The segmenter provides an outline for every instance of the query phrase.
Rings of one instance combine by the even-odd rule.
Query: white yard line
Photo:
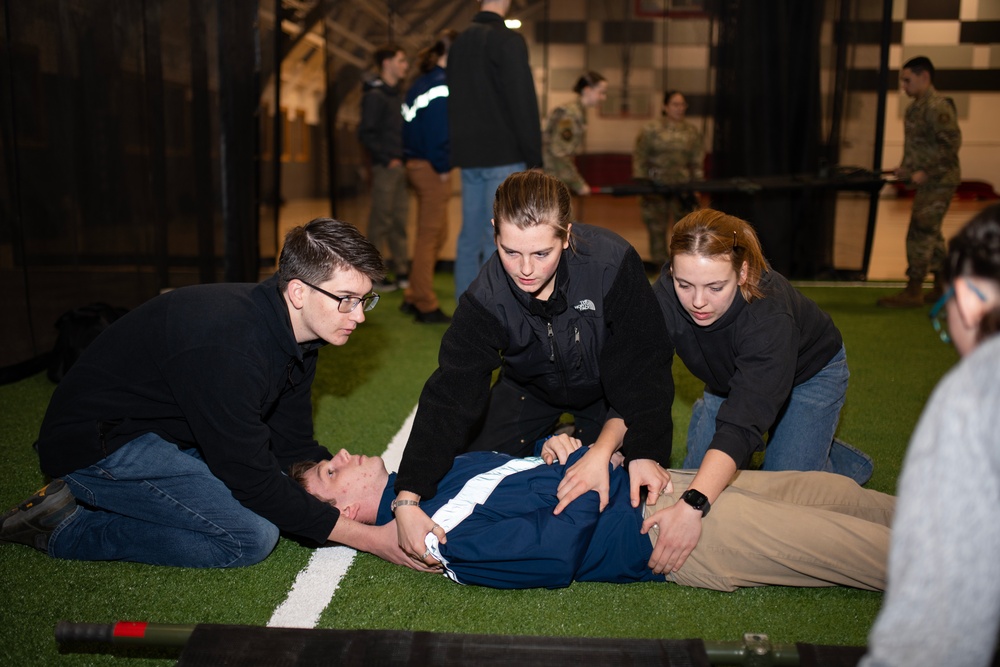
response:
[[[357,551],[348,547],[336,546],[315,549],[306,568],[299,573],[286,599],[277,608],[268,623],[268,627],[284,627],[311,628],[315,627],[323,611],[328,605],[354,560]],[[398,433],[394,437],[382,455],[386,468],[391,472],[397,470],[412,424],[416,410],[415,406]]]

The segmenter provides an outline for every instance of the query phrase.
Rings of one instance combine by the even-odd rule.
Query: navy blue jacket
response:
[[[407,159],[421,159],[430,162],[436,172],[445,173],[451,170],[449,132],[448,102],[449,90],[447,85],[445,69],[439,66],[419,77],[408,90],[403,108],[403,136],[404,154]]]
[[[598,494],[592,490],[572,502],[558,515],[551,514],[558,502],[555,492],[567,466],[573,463],[587,450],[583,448],[572,454],[566,466],[555,463],[549,467],[538,457],[520,459],[494,452],[471,452],[457,457],[452,468],[440,482],[438,495],[421,503],[421,508],[447,531],[447,543],[434,545],[431,550],[445,566],[445,575],[459,583],[501,588],[566,587],[573,581],[594,581],[620,583],[666,580],[646,566],[652,553],[651,537],[640,533],[643,509],[631,507],[628,474],[620,467],[610,471],[609,505],[600,512]],[[393,489],[395,475],[391,475],[382,497],[376,523],[381,525],[394,519],[388,506],[395,497]]]

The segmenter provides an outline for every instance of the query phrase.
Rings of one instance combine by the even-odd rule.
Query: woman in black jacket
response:
[[[569,472],[560,487],[557,514],[580,494],[597,489],[603,506],[607,501],[609,459],[620,447],[631,476],[633,505],[639,505],[639,486],[648,486],[652,503],[670,483],[664,468],[669,463],[672,426],[670,418],[670,357],[662,344],[666,332],[639,255],[624,239],[606,229],[571,223],[570,191],[560,181],[537,171],[514,173],[498,188],[494,202],[494,233],[497,249],[462,298],[440,346],[439,367],[425,384],[395,485],[397,529],[401,548],[417,560],[423,560],[424,538],[432,530],[444,541],[444,534],[419,507],[419,499],[431,497],[456,455],[469,450],[494,450],[521,456],[534,453],[536,441],[551,433],[565,412],[575,417],[576,436],[591,449]],[[541,454],[550,462],[557,456],[563,463],[570,450],[568,437],[558,436],[547,443]],[[492,384],[493,372],[500,369],[499,379]]]
[[[871,458],[833,437],[845,398],[849,373],[842,336],[830,317],[768,266],[753,228],[743,220],[708,208],[686,215],[675,227],[670,244],[670,259],[654,287],[668,330],[663,345],[671,355],[674,350],[692,374],[705,383],[704,395],[692,407],[684,469],[699,469],[690,487],[698,493],[688,504],[701,505],[701,513],[689,511],[679,503],[668,526],[661,525],[654,560],[659,560],[657,571],[678,570],[699,539],[702,517],[739,469],[747,466],[753,453],[766,447],[763,470],[821,470],[843,474],[862,484],[872,475]]]

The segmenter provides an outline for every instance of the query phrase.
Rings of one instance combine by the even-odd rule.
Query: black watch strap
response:
[[[711,505],[706,496],[702,493],[692,488],[690,488],[682,494],[681,499],[695,509],[700,510],[703,517],[707,516],[710,509]]]

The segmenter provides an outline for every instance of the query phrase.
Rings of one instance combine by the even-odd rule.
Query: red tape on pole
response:
[[[113,637],[144,637],[148,624],[147,622],[135,622],[119,621],[114,626]]]

